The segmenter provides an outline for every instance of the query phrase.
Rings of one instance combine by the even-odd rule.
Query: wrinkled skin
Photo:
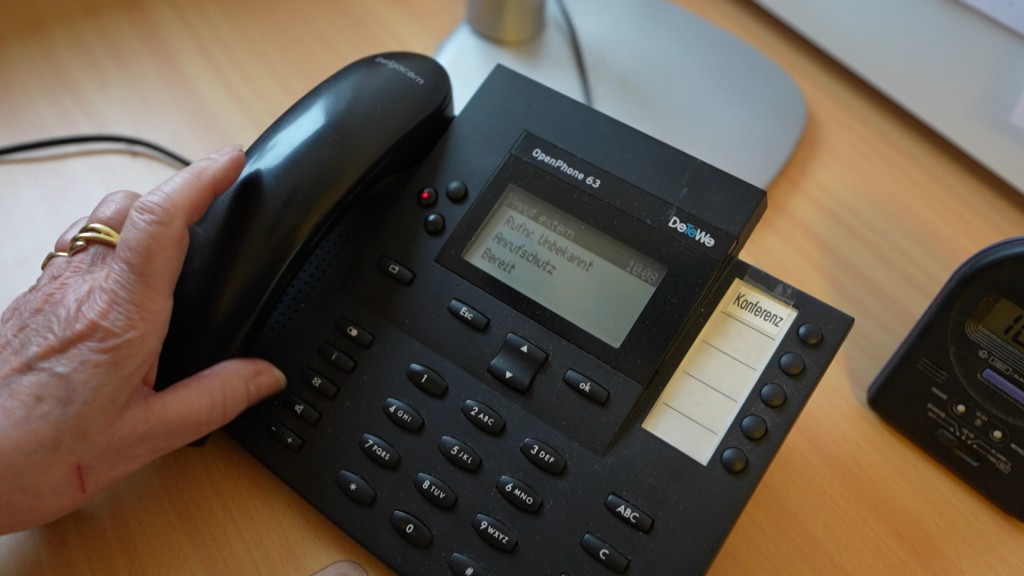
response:
[[[112,484],[151,461],[226,424],[248,406],[284,388],[284,376],[268,362],[255,359],[230,359],[159,392],[153,390],[158,357],[169,324],[174,290],[188,246],[188,228],[239,175],[245,158],[238,148],[226,148],[182,170],[146,195],[125,191],[112,193],[100,202],[89,217],[73,224],[55,243],[56,251],[66,251],[73,237],[86,222],[104,224],[122,233],[116,248],[93,242],[72,257],[56,257],[46,266],[35,285],[17,298],[0,318],[0,534],[44,524],[70,512]]]

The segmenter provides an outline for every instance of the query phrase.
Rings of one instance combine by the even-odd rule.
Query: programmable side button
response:
[[[537,346],[514,333],[508,333],[498,354],[491,362],[488,368],[488,372],[499,381],[524,394],[531,385],[534,378],[547,359],[548,354]]]
[[[337,368],[346,373],[352,373],[356,366],[355,360],[330,344],[324,343],[319,346],[318,351],[319,355]]]
[[[326,397],[332,399],[336,397],[338,393],[338,387],[333,383],[312,369],[307,368],[302,371],[301,377],[303,382],[313,388]]]
[[[609,397],[609,391],[593,381],[593,380],[582,374],[573,370],[568,370],[562,380],[574,390],[590,400],[602,405],[606,403]]]
[[[630,563],[629,559],[613,548],[600,538],[590,533],[586,533],[580,543],[583,548],[588,554],[607,568],[617,573],[625,573]]]
[[[380,465],[389,468],[396,468],[401,459],[396,450],[386,442],[375,436],[370,434],[363,434],[360,440],[360,446],[362,450],[371,460]]]
[[[433,370],[422,365],[413,363],[409,365],[406,372],[407,378],[422,391],[430,395],[438,397],[442,396],[448,391],[448,384],[442,377]]]
[[[360,504],[367,506],[371,505],[375,501],[376,493],[374,489],[363,478],[348,470],[340,470],[335,480],[338,487],[347,497]]]
[[[653,525],[653,518],[649,515],[624,499],[614,494],[610,494],[606,499],[605,504],[606,508],[614,515],[628,525],[644,533],[648,533]]]
[[[470,472],[474,472],[478,470],[481,464],[481,460],[479,454],[471,447],[467,444],[457,439],[450,436],[443,436],[438,444],[438,448],[447,460],[457,467]]]
[[[432,475],[424,473],[419,473],[415,479],[415,485],[420,494],[430,502],[444,509],[450,509],[454,507],[457,501],[457,496],[449,485]]]
[[[798,336],[805,345],[812,347],[819,345],[824,339],[824,333],[820,325],[813,323],[803,323],[798,330]]]
[[[424,523],[414,516],[406,512],[399,510],[393,511],[390,522],[395,531],[407,541],[417,546],[425,548],[431,544],[433,537],[432,532]]]
[[[802,374],[806,368],[806,362],[802,356],[794,352],[786,352],[779,358],[779,366],[782,371],[789,376],[796,377]]]
[[[516,536],[508,526],[492,517],[482,514],[477,514],[474,519],[473,526],[478,535],[486,542],[495,548],[504,552],[512,552],[517,545],[518,541]]]
[[[731,447],[724,450],[720,458],[722,466],[731,474],[739,474],[747,469],[749,462],[747,455],[742,449]]]
[[[526,438],[520,446],[520,450],[525,457],[532,463],[541,469],[553,475],[560,475],[564,470],[566,466],[566,461],[564,457],[548,445],[532,438]]]
[[[740,428],[744,436],[751,440],[759,440],[765,437],[768,432],[767,422],[759,415],[752,414],[747,416],[741,421]]]
[[[478,428],[490,434],[497,435],[501,433],[505,427],[505,420],[495,411],[491,408],[481,403],[474,400],[466,400],[462,407],[462,412],[466,418]]]
[[[787,399],[787,395],[784,388],[780,385],[776,383],[766,383],[760,390],[759,394],[763,403],[772,408],[778,408],[784,405]]]
[[[477,330],[482,331],[486,329],[489,323],[489,318],[474,308],[456,299],[452,299],[447,306],[449,312],[458,319]]]

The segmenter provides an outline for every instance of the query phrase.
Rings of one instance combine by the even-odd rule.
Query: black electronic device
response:
[[[1024,236],[997,243],[975,254],[956,270],[868,390],[868,404],[888,422],[981,493],[1019,520],[1024,520],[1024,338]]]
[[[228,427],[234,438],[321,512],[401,574],[682,574],[706,571],[850,328],[851,317],[735,258],[765,208],[765,192],[507,69],[498,67],[459,116],[451,120],[445,72],[428,57],[388,53],[362,60],[341,71],[296,104],[251,147],[243,176],[195,227],[161,367],[161,386],[230,354],[267,357],[289,375],[288,391],[253,408]]]

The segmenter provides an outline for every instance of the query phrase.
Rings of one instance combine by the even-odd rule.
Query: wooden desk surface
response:
[[[1005,515],[880,422],[863,404],[863,392],[958,263],[993,241],[1024,233],[1024,196],[1019,195],[750,3],[738,0],[676,0],[759,48],[793,76],[807,99],[810,123],[794,157],[769,192],[769,209],[742,257],[857,317],[855,329],[715,562],[712,574],[1019,574],[1024,525]],[[0,23],[0,142],[83,132],[117,132],[148,138],[194,157],[229,143],[247,144],[305,91],[349,61],[373,52],[401,49],[430,53],[461,18],[463,0],[269,1],[26,0],[5,6]],[[220,433],[206,447],[182,449],[141,471],[75,514],[42,528],[0,537],[0,572],[7,574],[309,574],[334,561],[353,558],[374,575],[389,572]],[[64,228],[116,187],[146,191],[172,169],[142,155],[91,154],[0,164],[4,241],[0,243],[1,305],[34,282],[41,259]]]

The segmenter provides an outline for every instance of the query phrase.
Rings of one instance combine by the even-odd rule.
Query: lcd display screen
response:
[[[987,311],[980,321],[980,327],[1018,353],[1024,355],[1024,310],[1005,297],[1000,297]]]
[[[667,267],[514,184],[509,184],[461,255],[465,260],[615,348],[621,345],[667,272]]]

